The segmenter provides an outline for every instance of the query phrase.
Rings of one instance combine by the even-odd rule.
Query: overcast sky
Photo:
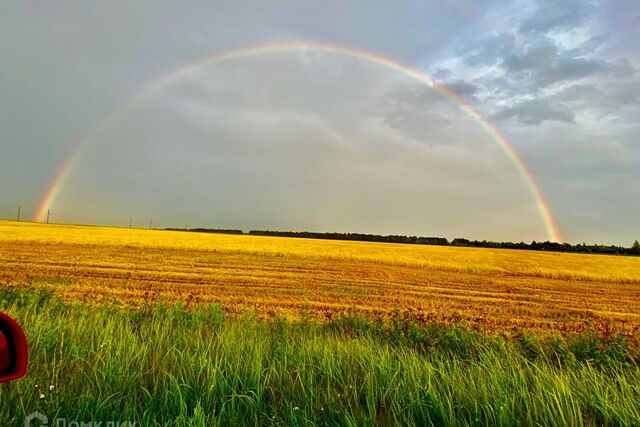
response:
[[[356,58],[310,50],[253,55],[200,67],[138,99],[126,112],[96,132],[92,131],[122,102],[166,74],[206,56],[262,43],[302,41],[346,46],[375,53],[426,72],[468,101],[506,135],[538,181],[566,241],[629,244],[640,235],[640,5],[636,0],[590,1],[277,1],[108,1],[6,0],[0,6],[0,217],[10,217],[18,204],[30,216],[57,170],[86,135],[91,140],[52,208],[52,221],[127,225],[131,216],[135,225],[210,227],[410,234],[515,241],[546,240],[548,235],[525,180],[493,139],[449,97],[392,69]]]

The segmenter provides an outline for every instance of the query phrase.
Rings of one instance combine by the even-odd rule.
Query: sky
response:
[[[71,157],[77,157],[50,207],[51,221],[128,226],[147,227],[196,227],[355,232],[514,241],[548,240],[549,233],[526,179],[498,142],[460,103],[468,103],[507,139],[538,185],[565,241],[629,245],[640,236],[640,3],[634,0],[596,1],[277,1],[77,1],[7,0],[0,7],[0,218],[12,218],[20,205],[23,218],[35,215],[39,201]],[[201,59],[260,44],[324,44],[366,52],[424,73],[457,96],[451,97],[395,68],[359,57],[311,48],[260,52],[207,63]]]

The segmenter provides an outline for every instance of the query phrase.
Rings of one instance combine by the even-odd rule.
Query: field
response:
[[[19,425],[25,415],[37,409],[51,418],[133,421],[141,425],[383,425],[637,425],[640,421],[640,258],[300,239],[0,222],[0,309],[16,317],[25,327],[31,346],[30,373],[21,381],[0,386],[0,419],[3,425]]]
[[[374,317],[387,316],[397,311],[412,313],[422,320],[443,323],[465,323],[478,330],[491,332],[528,331],[578,333],[592,329],[606,333],[620,333],[634,339],[640,336],[640,257],[625,257],[410,245],[213,234],[0,222],[0,285],[51,289],[68,301],[107,302],[123,306],[155,301],[218,304],[228,313],[254,312],[263,317],[281,316],[294,318],[306,315],[317,318],[328,318],[341,313],[359,313]]]

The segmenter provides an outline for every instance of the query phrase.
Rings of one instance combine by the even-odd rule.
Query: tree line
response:
[[[165,230],[172,231],[179,231],[198,232],[207,233],[228,234],[244,234],[243,230],[233,229],[227,229],[205,228],[188,228],[165,228]]]
[[[246,233],[242,230],[233,229],[197,228],[190,229],[169,228],[165,230],[231,234],[243,234],[265,236],[320,239],[396,243],[426,245],[497,248],[562,252],[622,255],[631,255],[640,256],[640,243],[637,239],[630,247],[612,245],[590,244],[583,243],[579,244],[559,243],[549,241],[525,243],[503,242],[471,240],[463,238],[456,238],[450,241],[442,237],[428,237],[393,235],[381,235],[357,233],[276,231],[266,230],[252,230]]]

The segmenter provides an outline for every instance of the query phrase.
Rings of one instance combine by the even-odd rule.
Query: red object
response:
[[[6,314],[0,312],[0,382],[5,382],[17,379],[22,377],[26,374],[28,361],[28,347],[26,337],[21,327],[16,321]]]
[[[6,371],[9,367],[11,362],[9,344],[4,334],[5,333],[0,332],[0,373]]]

